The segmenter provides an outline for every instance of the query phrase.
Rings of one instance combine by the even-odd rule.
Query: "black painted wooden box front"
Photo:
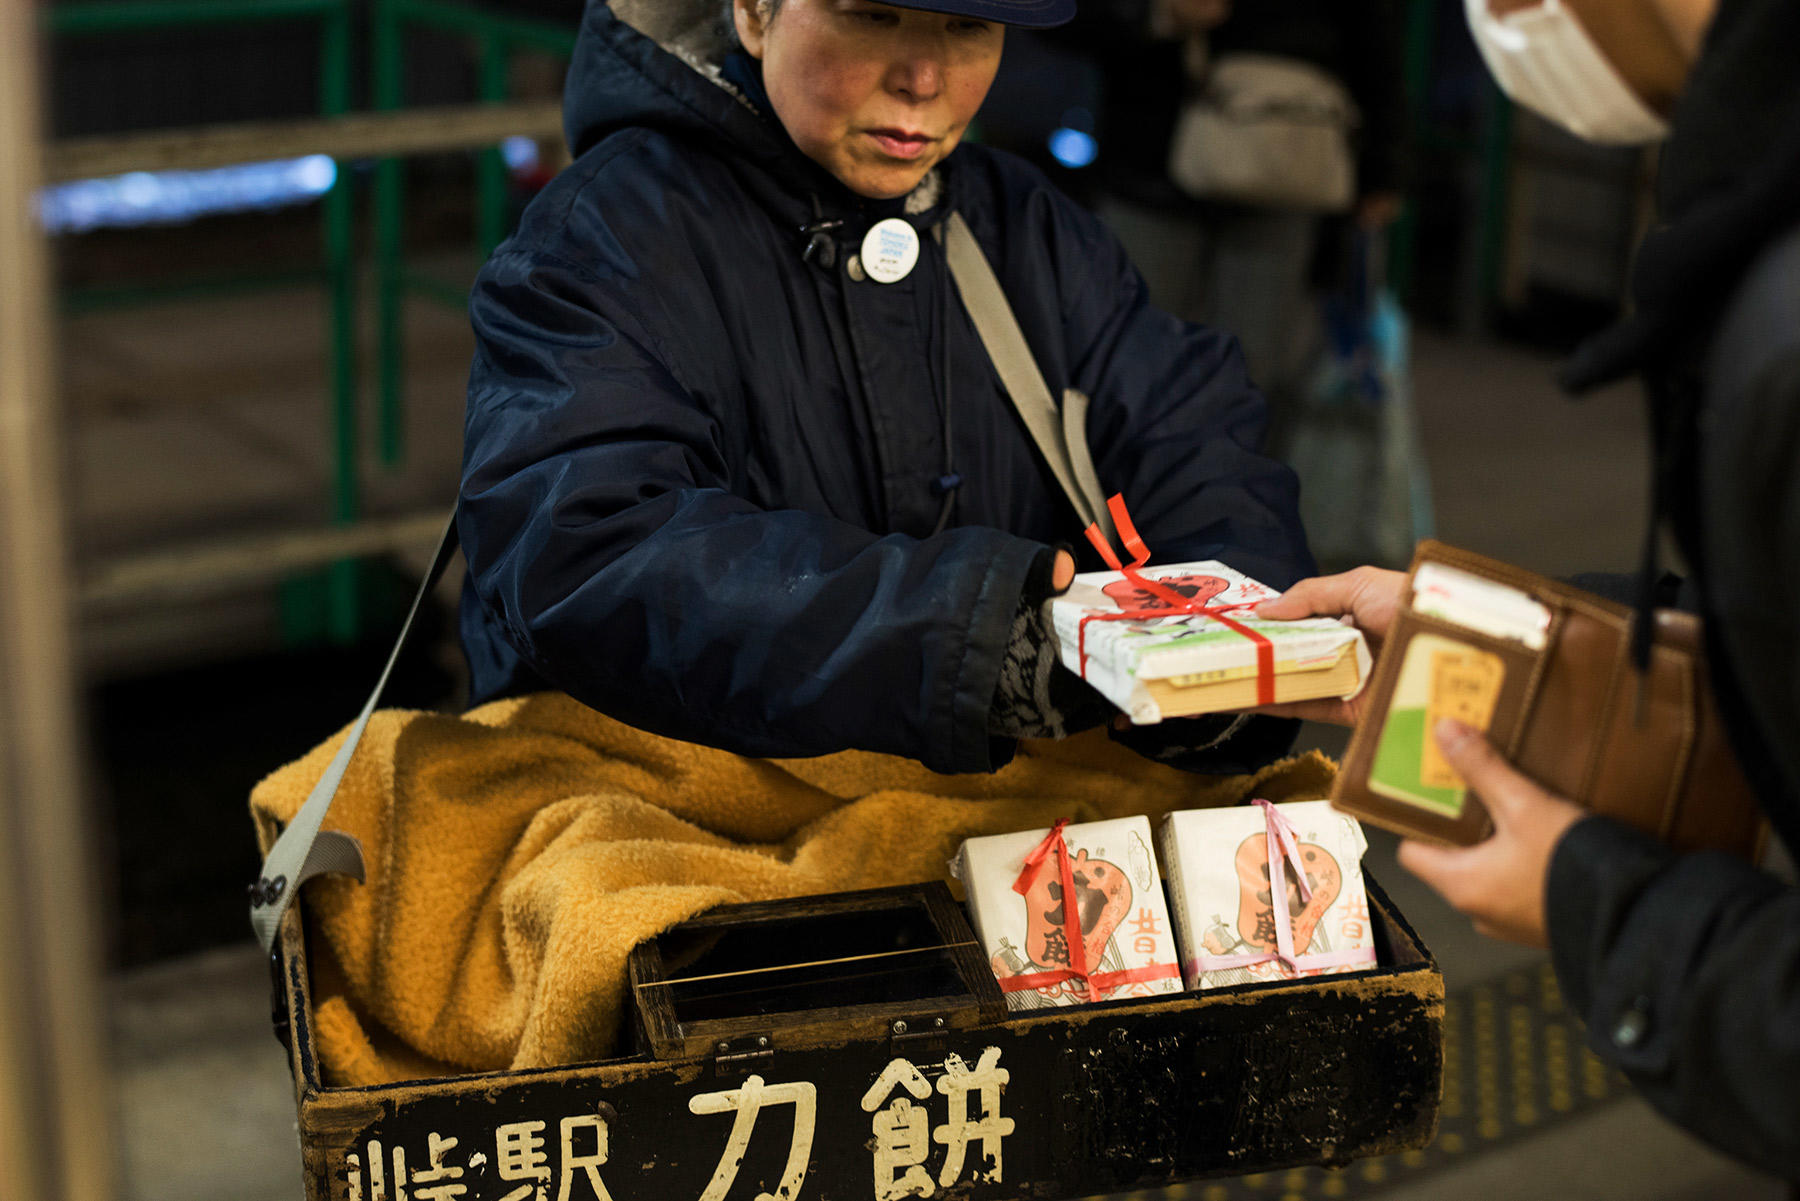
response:
[[[297,905],[284,923],[278,968],[296,1086],[307,1201],[816,1201],[889,1201],[918,1196],[967,1199],[1070,1198],[1309,1164],[1334,1164],[1428,1144],[1435,1131],[1442,1079],[1443,985],[1434,959],[1371,880],[1381,966],[1345,975],[1241,986],[1165,999],[1112,1002],[934,1025],[928,1012],[900,1027],[845,1026],[845,1038],[811,1030],[798,1046],[739,1039],[726,1049],[660,1062],[649,1055],[548,1070],[488,1073],[367,1088],[326,1088],[312,1052],[307,964]]]

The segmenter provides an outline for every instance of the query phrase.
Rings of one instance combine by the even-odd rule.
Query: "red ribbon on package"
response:
[[[1233,612],[1254,607],[1254,603],[1214,606],[1184,596],[1139,571],[1148,561],[1151,554],[1132,522],[1121,493],[1113,496],[1107,504],[1126,552],[1134,557],[1129,563],[1123,562],[1094,522],[1084,533],[1110,568],[1121,573],[1139,589],[1162,603],[1157,607],[1085,614],[1078,624],[1078,661],[1082,678],[1086,678],[1087,655],[1085,649],[1087,626],[1091,621],[1143,620],[1181,614],[1205,616],[1250,640],[1255,645],[1257,665],[1257,705],[1275,704],[1274,648],[1268,637],[1228,616]]]
[[[1258,798],[1253,803],[1264,809],[1267,835],[1271,908],[1275,926],[1277,949],[1273,952],[1249,955],[1223,956],[1200,955],[1190,964],[1191,974],[1248,966],[1276,960],[1295,971],[1373,963],[1377,958],[1374,947],[1357,948],[1341,952],[1297,955],[1293,946],[1292,919],[1287,902],[1287,879],[1285,865],[1290,861],[1294,866],[1297,888],[1303,901],[1310,901],[1312,893],[1302,862],[1296,829],[1288,818],[1271,802]]]
[[[1012,890],[1023,896],[1027,894],[1050,853],[1055,852],[1061,879],[1064,939],[1069,949],[1070,963],[1069,967],[1009,977],[998,981],[1002,991],[1008,993],[1047,987],[1073,979],[1081,980],[1091,1002],[1100,1000],[1102,992],[1130,983],[1177,977],[1181,972],[1178,964],[1153,964],[1138,968],[1102,973],[1090,973],[1068,848],[1062,832],[1069,822],[1064,818],[1056,822],[1044,839],[1026,857]]]

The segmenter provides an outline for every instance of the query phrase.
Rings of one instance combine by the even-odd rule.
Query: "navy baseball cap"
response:
[[[1032,28],[1046,28],[1064,24],[1076,16],[1076,0],[885,0],[900,7],[958,15],[1010,25]]]

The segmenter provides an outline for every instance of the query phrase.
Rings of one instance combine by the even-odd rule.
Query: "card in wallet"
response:
[[[1698,618],[1671,610],[1656,611],[1650,668],[1640,674],[1630,660],[1631,609],[1558,581],[1433,541],[1421,542],[1370,682],[1370,702],[1350,744],[1330,798],[1337,807],[1371,823],[1414,837],[1464,846],[1479,841],[1492,830],[1488,812],[1439,752],[1432,730],[1446,716],[1480,729],[1509,761],[1546,788],[1593,811],[1631,824],[1680,850],[1717,848],[1754,859],[1767,829],[1714,710]]]

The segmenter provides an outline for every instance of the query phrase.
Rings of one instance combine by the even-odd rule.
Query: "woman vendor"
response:
[[[471,305],[478,345],[469,392],[459,529],[469,566],[461,619],[475,702],[553,688],[645,731],[759,757],[797,757],[855,748],[907,756],[941,772],[990,772],[1010,759],[1015,738],[1060,735],[1104,719],[1103,702],[1057,664],[1040,606],[1072,576],[1079,523],[1004,389],[948,271],[940,228],[959,212],[997,274],[1053,396],[1073,388],[1092,398],[1085,431],[1103,491],[1122,493],[1157,562],[1216,558],[1279,589],[1311,573],[1290,471],[1259,455],[1266,414],[1231,337],[1152,309],[1128,257],[1103,227],[1020,159],[962,141],[994,78],[1007,26],[1053,26],[1073,16],[1074,0],[733,0],[589,3],[566,89],[566,130],[576,160],[540,194],[481,274]],[[1287,748],[1293,722],[1259,717],[1192,719],[1121,735],[1148,754],[1214,773],[1264,764]],[[884,220],[895,257],[865,264],[865,237]]]

